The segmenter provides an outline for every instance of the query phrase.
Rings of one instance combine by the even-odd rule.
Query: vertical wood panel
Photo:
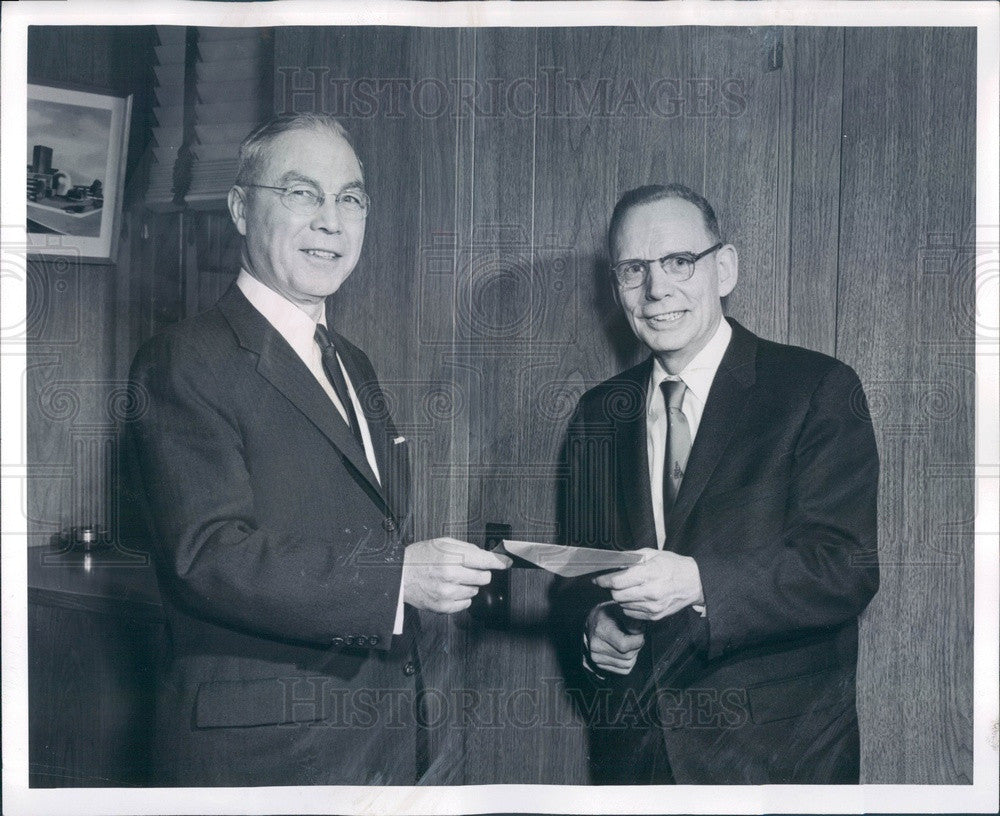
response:
[[[28,264],[29,309],[26,407],[30,420],[27,426],[28,457],[33,474],[29,485],[28,516],[31,545],[47,544],[51,534],[68,527],[103,522],[108,486],[94,468],[99,461],[87,454],[77,456],[79,434],[106,433],[113,429],[114,417],[108,413],[108,398],[114,386],[114,334],[106,328],[116,323],[118,310],[113,269],[103,265],[80,264],[55,258]]]
[[[474,471],[469,496],[469,521],[476,533],[499,513],[523,531],[523,508],[519,505],[516,467],[521,460],[519,402],[524,386],[519,376],[529,363],[524,354],[531,355],[533,284],[531,235],[533,222],[535,117],[489,112],[476,115],[475,128],[471,229],[460,245],[459,287],[464,299],[460,307],[459,338],[467,341],[468,352],[480,375],[480,387],[473,396],[470,417],[470,453]],[[535,30],[479,30],[476,34],[476,78],[483,83],[501,79],[509,90],[513,79],[523,77],[533,81],[535,65]],[[504,93],[502,104],[509,110],[514,94]]]
[[[459,245],[459,286],[465,300],[460,306],[458,332],[479,385],[470,396],[469,449],[470,453],[469,538],[479,539],[486,521],[508,521],[521,536],[527,524],[521,486],[534,475],[523,448],[521,404],[525,389],[524,372],[531,368],[535,276],[531,240],[534,215],[535,123],[530,85],[519,95],[513,83],[518,79],[535,82],[537,32],[532,29],[479,29],[475,35],[475,78],[487,88],[493,80],[503,90],[475,117],[471,222]],[[506,715],[498,728],[465,729],[465,783],[480,784],[510,780],[538,780],[542,734],[536,729],[519,727]],[[466,689],[497,688],[506,702],[519,687],[533,695],[536,678],[529,679],[529,667],[537,667],[535,651],[509,633],[493,633],[469,626],[462,665]]]
[[[843,30],[821,28],[799,28],[794,30],[794,49],[791,54],[794,77],[794,140],[789,243],[790,270],[788,300],[789,342],[833,355],[836,341],[841,121],[843,98]]]
[[[954,307],[972,284],[973,269],[961,247],[974,223],[974,32],[938,30],[872,31],[851,29],[846,34],[843,156],[837,354],[857,369],[867,389],[881,450],[880,553],[883,586],[864,618],[859,693],[863,734],[863,782],[966,783],[971,781],[972,638],[972,480],[954,477],[972,466],[972,315]]]
[[[459,154],[462,137],[472,113],[457,111],[454,116],[431,109],[433,116],[412,116],[407,125],[416,131],[419,201],[419,217],[415,244],[410,250],[415,278],[414,297],[410,305],[415,319],[413,341],[420,387],[412,398],[420,400],[420,422],[403,431],[417,448],[414,469],[414,507],[418,537],[425,538],[450,533],[464,521],[468,505],[466,465],[468,458],[469,395],[455,366],[455,334],[458,215]],[[425,684],[447,693],[461,682],[459,642],[462,638],[450,617],[431,614],[421,615]],[[455,29],[424,29],[415,31],[410,79],[432,78],[447,84],[462,74],[461,49],[469,34]],[[429,732],[429,766],[422,783],[440,785],[462,783],[464,771],[464,734],[452,717]]]
[[[437,318],[450,327],[451,343],[442,353],[440,373],[451,381],[462,402],[451,423],[451,460],[432,471],[436,484],[441,474],[446,474],[449,513],[446,519],[446,534],[464,539],[469,537],[470,475],[472,456],[470,443],[472,418],[475,414],[475,399],[481,385],[481,374],[476,360],[471,357],[468,335],[468,289],[462,284],[468,280],[469,252],[474,220],[476,107],[463,105],[456,113],[453,202],[454,233],[447,238],[450,248],[447,254],[452,264],[447,285],[449,292],[441,302],[451,307],[451,312]],[[479,690],[466,667],[468,631],[472,623],[467,615],[439,616],[432,614],[421,615],[422,624],[430,624],[431,650],[438,647],[436,676],[431,676],[446,693]],[[435,732],[430,747],[436,748],[429,775],[430,782],[446,781],[450,784],[463,784],[466,780],[467,728],[453,719]],[[476,74],[476,30],[458,32],[454,70],[459,81],[474,81]],[[435,304],[427,298],[427,315],[437,312]]]
[[[189,266],[197,267],[197,276],[185,278],[185,289],[190,291],[195,307],[192,313],[204,311],[216,303],[235,280],[241,263],[239,235],[227,211],[221,210],[197,211],[189,214],[190,219],[185,240]]]
[[[724,238],[737,247],[740,259],[740,279],[734,292],[727,298],[727,312],[756,332],[771,339],[784,340],[787,330],[787,242],[783,225],[784,215],[779,206],[779,181],[787,170],[787,162],[782,162],[789,145],[780,139],[779,120],[783,93],[787,97],[788,69],[768,70],[769,31],[761,28],[727,29],[698,29],[692,40],[694,45],[692,73],[694,77],[719,77],[721,81],[731,81],[731,94],[744,101],[740,105],[720,100],[718,110],[732,111],[734,115],[705,117],[703,195],[715,206]]]

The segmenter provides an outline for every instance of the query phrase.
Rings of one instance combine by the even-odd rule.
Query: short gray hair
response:
[[[267,157],[268,149],[278,136],[284,133],[297,130],[309,130],[324,131],[344,139],[357,156],[357,151],[349,133],[334,116],[324,113],[296,113],[276,116],[257,127],[244,139],[239,148],[237,171],[235,185],[243,186],[258,182]]]
[[[677,183],[647,185],[631,190],[623,194],[617,203],[612,214],[608,232],[608,248],[613,252],[612,243],[622,221],[629,210],[641,205],[667,199],[678,199],[686,201],[697,207],[702,215],[705,228],[714,241],[722,241],[718,223],[714,209],[704,197],[684,185]]]

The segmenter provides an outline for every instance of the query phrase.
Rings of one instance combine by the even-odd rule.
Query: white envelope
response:
[[[621,551],[565,546],[552,544],[511,540],[504,540],[501,545],[506,552],[524,559],[552,573],[568,578],[629,567],[643,560],[643,555],[635,551]]]

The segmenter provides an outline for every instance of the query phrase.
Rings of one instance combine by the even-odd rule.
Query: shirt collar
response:
[[[317,324],[312,318],[296,305],[258,280],[242,268],[236,282],[238,287],[251,303],[286,340],[295,349],[309,348],[315,341],[315,328]],[[326,326],[325,314],[320,317],[319,323]]]
[[[655,393],[663,381],[669,379],[681,379],[700,401],[702,405],[706,403],[711,386],[731,339],[732,330],[727,320],[723,317],[713,335],[707,343],[677,376],[669,374],[655,356],[651,376],[651,393]]]

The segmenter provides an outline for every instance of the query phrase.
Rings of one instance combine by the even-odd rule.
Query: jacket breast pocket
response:
[[[698,507],[709,506],[716,510],[730,508],[738,510],[749,510],[767,508],[773,508],[776,502],[782,501],[782,491],[770,484],[748,484],[712,492],[708,490],[703,493],[698,502]]]
[[[397,436],[389,442],[389,465],[391,470],[388,476],[388,481],[396,506],[397,513],[401,516],[407,516],[410,500],[411,466],[408,440],[401,436]]]
[[[697,526],[702,540],[717,538],[721,541],[739,541],[744,546],[751,546],[753,542],[772,541],[777,536],[785,514],[785,501],[783,493],[770,485],[750,485],[702,496],[696,504],[691,520]]]

